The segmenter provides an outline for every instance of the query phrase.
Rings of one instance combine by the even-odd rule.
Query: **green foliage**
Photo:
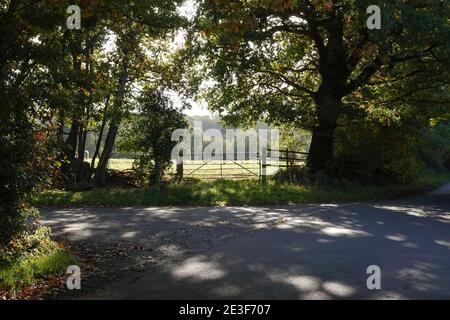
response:
[[[0,235],[0,246],[7,246],[12,237],[27,228],[26,218],[34,213],[26,204],[29,194],[47,183],[50,175],[56,167],[52,153],[53,146],[45,131],[40,130],[20,113],[22,106],[12,104],[16,102],[11,99],[6,107],[1,110],[2,120],[0,124]],[[14,110],[7,110],[14,105]]]
[[[138,101],[137,114],[133,114],[130,121],[123,131],[119,146],[119,150],[138,154],[133,165],[133,170],[138,182],[142,183],[148,180],[152,185],[161,182],[165,172],[171,164],[171,156],[172,150],[178,142],[171,140],[173,131],[177,129],[185,129],[188,125],[182,113],[174,107],[169,98],[165,97],[162,93],[154,91],[145,91]]]
[[[339,52],[348,56],[348,67],[352,70],[341,70],[347,77],[342,84],[335,82],[336,86],[348,86],[346,91],[350,93],[357,88],[349,85],[356,79],[364,81],[358,85],[368,85],[370,78],[363,73],[368,66],[376,72],[375,77],[387,75],[406,75],[404,84],[390,82],[385,78],[385,83],[398,94],[399,85],[406,90],[406,85],[414,81],[435,78],[445,79],[444,74],[425,72],[408,74],[407,64],[413,64],[420,69],[431,67],[446,72],[445,63],[448,58],[448,47],[446,43],[450,30],[447,23],[448,6],[442,5],[436,0],[428,4],[375,1],[341,1],[338,7],[330,1],[316,1],[312,3],[297,1],[272,0],[238,3],[223,1],[199,1],[200,10],[194,21],[196,27],[190,35],[186,55],[201,64],[191,69],[193,77],[203,77],[207,74],[217,81],[207,93],[211,106],[216,110],[228,112],[227,118],[238,121],[263,120],[271,122],[290,122],[305,128],[310,128],[316,124],[314,95],[307,91],[317,92],[321,85],[334,70],[327,63],[326,58],[332,59],[333,51],[338,52],[341,48],[330,44],[324,48],[320,48],[322,42],[342,27],[343,31],[342,38],[349,52]],[[382,29],[369,31],[366,26],[366,7],[377,3],[382,9]],[[429,52],[423,51],[432,44],[435,57]],[[395,66],[397,57],[402,57],[405,63]],[[373,64],[378,55],[383,60]],[[419,88],[416,81],[416,89],[426,90],[427,86]]]
[[[43,227],[38,227],[35,231],[20,236],[12,241],[8,249],[0,248],[0,291],[4,290],[13,295],[18,290],[25,286],[33,284],[41,277],[47,275],[61,273],[65,271],[69,265],[74,264],[74,259],[67,251],[60,247],[50,239],[50,229]]]
[[[450,168],[449,163],[450,165],[450,122],[445,123],[441,123],[433,127],[424,129],[421,131],[418,148],[420,156],[422,160],[428,168],[435,170],[443,170],[445,167]]]
[[[328,169],[331,174],[351,180],[362,181],[397,182],[408,183],[417,178],[418,174],[424,167],[440,172],[446,168],[446,162],[450,153],[450,128],[447,121],[430,127],[405,116],[400,120],[385,121],[390,118],[385,114],[375,122],[373,120],[348,124],[344,127],[339,129],[336,136],[335,160]]]
[[[336,176],[355,181],[365,182],[369,181],[388,182],[410,183],[415,179],[422,167],[422,163],[417,153],[417,132],[410,128],[400,124],[385,125],[378,123],[372,123],[358,122],[337,131],[335,160],[328,169],[331,174]]]
[[[432,118],[448,117],[449,35],[448,15],[450,7],[443,1],[360,1],[348,0],[336,2],[328,1],[257,0],[241,2],[219,1],[199,1],[199,9],[184,54],[191,64],[185,67],[190,74],[192,87],[206,97],[211,107],[225,115],[225,119],[234,124],[262,121],[272,125],[290,124],[313,132],[308,166],[323,170],[327,162],[333,158],[332,146],[335,128],[340,124],[340,117],[349,117],[351,122],[361,121],[370,127],[361,129],[369,132],[378,123],[391,121],[392,116],[411,118],[423,124]],[[402,165],[411,165],[411,172],[404,172],[406,180],[417,171],[417,162],[410,157],[402,164],[389,163],[390,154],[385,156],[387,162],[382,169],[387,175],[401,177]],[[382,30],[369,30],[366,26],[367,6],[377,4],[382,10]],[[205,90],[200,90],[202,79],[206,75],[216,81]],[[368,109],[377,109],[379,119],[367,118]],[[344,162],[347,157],[340,157],[340,166],[353,166]],[[360,155],[348,155],[350,159],[363,157]],[[197,61],[199,66],[192,67]]]
[[[352,187],[352,183],[348,180],[341,177],[337,177],[324,172],[325,171],[314,172],[310,170],[306,165],[302,167],[296,167],[284,168],[278,171],[274,176],[274,180],[280,183],[293,183],[299,185],[318,188],[318,189],[329,190],[339,189],[340,188],[347,189]]]
[[[309,146],[310,145],[311,135],[309,131],[299,129],[292,125],[283,125],[280,129],[280,133],[279,150],[286,150],[304,152],[308,152]]]
[[[26,202],[28,195],[47,180],[49,170],[54,166],[52,139],[47,138],[52,135],[53,127],[45,127],[41,125],[47,118],[45,112],[40,112],[44,107],[49,105],[50,98],[45,94],[49,88],[49,82],[43,73],[51,60],[46,50],[53,52],[52,42],[44,44],[43,40],[50,31],[57,18],[52,16],[52,8],[46,8],[44,1],[16,1],[0,6],[0,23],[2,30],[0,37],[0,50],[2,54],[0,60],[0,168],[0,247],[6,247],[14,236],[27,229],[26,217],[31,214]]]
[[[80,161],[75,161],[76,149],[82,157],[85,146],[87,132],[97,127],[97,122],[105,120],[106,124],[125,111],[120,108],[111,108],[107,111],[105,100],[109,99],[115,107],[120,99],[130,100],[131,92],[129,83],[121,87],[117,84],[123,60],[131,62],[127,78],[134,80],[168,73],[160,55],[153,54],[165,46],[159,42],[153,45],[153,38],[164,39],[186,22],[178,13],[177,8],[183,0],[156,0],[149,3],[145,0],[119,1],[82,1],[78,4],[82,9],[82,31],[65,29],[68,1],[37,0],[2,1],[0,8],[0,102],[0,246],[7,246],[14,237],[27,229],[26,217],[29,211],[26,202],[28,195],[46,182],[48,169],[62,164],[60,178],[69,178],[70,186],[82,178]],[[115,38],[116,44],[108,53],[105,47]],[[53,155],[55,140],[58,144],[58,162]],[[168,80],[173,77],[159,77],[161,87],[166,86],[161,79]],[[131,40],[136,40],[132,47],[128,44]]]

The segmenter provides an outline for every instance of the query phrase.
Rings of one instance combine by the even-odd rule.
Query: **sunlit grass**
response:
[[[58,276],[62,275],[69,266],[77,263],[68,250],[51,239],[51,229],[41,226],[36,228],[30,228],[30,230],[19,235],[10,241],[9,246],[0,246],[0,295],[5,294],[10,297],[15,297],[17,292],[22,291],[42,279],[50,276],[57,280]]]
[[[108,167],[113,170],[124,171],[130,170],[132,169],[133,161],[135,160],[131,159],[110,159],[109,164],[108,162]]]
[[[257,179],[260,174],[260,165],[259,161],[255,160],[222,161],[218,160],[209,161],[195,160],[189,161],[189,160],[184,163],[184,173],[186,177],[199,179],[237,177],[255,178]],[[119,171],[127,171],[132,169],[134,159],[113,159],[115,158],[109,160],[108,168]],[[273,175],[276,171],[275,163],[271,163],[271,166],[268,166],[266,170],[268,175]],[[175,173],[176,166],[172,165],[168,173]]]
[[[417,182],[410,185],[353,185],[349,184],[329,186],[299,185],[278,183],[270,180],[266,186],[261,185],[257,180],[217,180],[213,181],[197,180],[191,183],[175,184],[169,184],[152,187],[133,189],[95,189],[91,191],[83,192],[48,191],[34,195],[33,204],[39,206],[146,206],[159,205],[206,206],[229,205],[265,205],[299,203],[347,202],[364,201],[392,198],[432,188],[450,180],[450,173],[441,173],[437,174],[427,173],[420,177]]]
[[[73,258],[64,250],[59,248],[49,253],[41,253],[36,255],[32,255],[22,258],[10,265],[1,269],[0,270],[0,289],[9,291],[18,289],[26,285],[34,284],[38,278],[48,275],[64,272],[68,266],[74,262]]]

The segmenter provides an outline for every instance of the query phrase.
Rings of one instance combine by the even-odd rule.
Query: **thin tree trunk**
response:
[[[66,142],[66,150],[67,158],[70,162],[70,166],[68,169],[69,183],[69,187],[71,191],[75,191],[77,182],[77,163],[76,158],[77,144],[79,136],[81,124],[80,121],[80,115],[81,111],[78,99],[75,99],[74,112],[72,116],[72,120],[71,129],[69,133],[69,136]],[[80,48],[77,47],[72,53],[72,61],[74,70],[78,73],[82,72],[81,71],[81,62],[79,58],[79,52]]]
[[[106,181],[106,172],[108,163],[112,154],[119,125],[117,121],[113,121],[110,125],[103,150],[97,168],[95,176],[95,181],[96,185],[100,186],[104,186]]]
[[[58,115],[58,127],[57,138],[57,142],[59,147],[63,147],[64,145],[64,132],[65,124],[64,111],[61,111]]]
[[[65,153],[66,163],[64,173],[68,179],[68,188],[74,191],[76,181],[75,177],[76,159],[76,149],[79,126],[78,120],[72,118],[72,123],[71,128],[69,132],[68,139],[66,140],[65,149],[64,147]]]
[[[149,184],[152,185],[157,185],[161,183],[162,179],[162,171],[159,160],[158,159],[154,159],[155,163],[154,169],[152,173],[149,178]]]
[[[78,155],[77,172],[76,178],[77,183],[80,183],[82,175],[84,159],[86,142],[87,135],[87,131],[85,128],[81,127],[79,131],[78,151]]]
[[[101,146],[101,142],[103,138],[103,135],[107,120],[107,116],[106,114],[108,110],[110,95],[108,95],[105,103],[105,107],[103,111],[103,116],[102,123],[100,127],[99,136],[96,145],[95,151],[92,158],[91,163],[91,168],[90,173],[90,177],[94,171],[95,167],[95,163]]]
[[[118,92],[113,105],[113,115],[108,132],[105,143],[94,178],[95,184],[99,186],[104,186],[106,181],[106,172],[108,163],[111,157],[115,142],[118,130],[122,119],[123,111],[122,109],[124,101],[126,87],[128,80],[128,69],[129,63],[128,50],[124,50],[123,54],[124,54],[122,61],[121,70],[117,92]]]

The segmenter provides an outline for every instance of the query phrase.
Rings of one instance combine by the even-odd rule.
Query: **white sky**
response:
[[[189,98],[188,103],[192,105],[192,108],[184,111],[183,113],[188,116],[208,116],[212,117],[212,113],[208,110],[207,105],[208,104],[204,101],[200,102],[190,99]],[[166,92],[166,95],[170,97],[170,98],[173,102],[175,106],[181,106],[182,102],[180,96],[176,93],[178,92],[171,91],[170,92]]]
[[[212,113],[208,109],[206,101],[201,102],[190,99],[188,102],[192,105],[192,109],[183,111],[187,116],[208,116],[212,117]],[[192,18],[196,11],[195,4],[193,0],[187,0],[184,4],[179,10],[180,14],[188,18]],[[169,93],[169,94],[174,102],[174,104],[181,104],[181,99],[175,92]],[[183,33],[180,32],[177,37],[175,41],[178,45],[184,45]]]

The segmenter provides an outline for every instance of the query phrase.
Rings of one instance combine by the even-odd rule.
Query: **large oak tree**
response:
[[[212,108],[226,114],[227,119],[242,122],[246,120],[262,120],[272,123],[292,123],[313,132],[308,162],[310,168],[316,171],[324,169],[332,158],[335,133],[340,117],[349,113],[356,115],[367,106],[367,102],[377,103],[389,93],[393,103],[421,103],[424,109],[429,105],[448,106],[448,48],[449,30],[448,19],[449,7],[445,2],[436,0],[392,1],[266,0],[213,1],[198,1],[198,9],[187,44],[187,56],[200,63],[190,69],[194,86],[200,83],[199,75],[213,80],[206,95]],[[370,5],[378,5],[381,9],[381,29],[369,30],[366,23],[369,16],[367,9]]]

